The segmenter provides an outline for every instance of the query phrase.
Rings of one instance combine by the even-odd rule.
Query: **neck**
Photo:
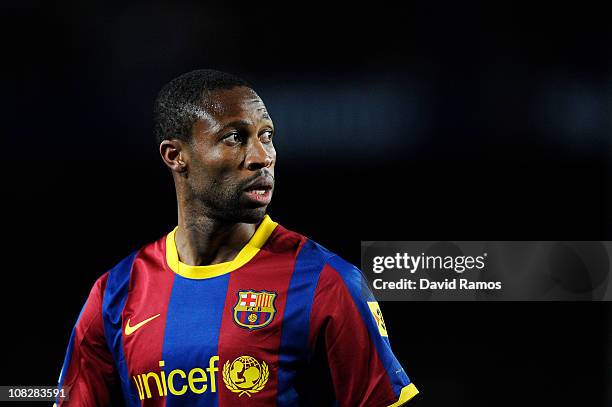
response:
[[[257,224],[237,223],[232,223],[213,218],[205,214],[206,211],[182,209],[179,204],[178,213],[178,228],[175,234],[176,247],[180,261],[189,265],[196,266],[216,264],[233,260],[240,251],[253,235],[257,227]]]

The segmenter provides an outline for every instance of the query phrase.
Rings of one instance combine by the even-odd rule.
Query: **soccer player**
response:
[[[171,171],[175,184],[178,208],[178,226],[167,235],[135,251],[96,281],[74,327],[58,384],[69,389],[69,400],[56,400],[60,406],[282,406],[308,405],[373,406],[400,406],[418,393],[392,352],[382,314],[360,270],[313,241],[274,222],[265,212],[273,195],[276,152],[273,145],[274,125],[261,98],[245,81],[220,71],[198,70],[181,75],[164,86],[155,102],[155,131],[162,160]]]

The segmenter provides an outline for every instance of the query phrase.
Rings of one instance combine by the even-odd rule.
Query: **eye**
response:
[[[267,130],[263,132],[260,137],[261,138],[261,142],[265,144],[272,142],[273,132],[272,130]]]
[[[239,143],[243,141],[243,137],[240,133],[236,132],[232,132],[223,137],[222,141],[226,144],[230,145],[234,145]]]

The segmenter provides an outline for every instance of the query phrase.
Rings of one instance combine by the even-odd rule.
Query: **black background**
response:
[[[612,37],[607,10],[577,4],[521,7],[506,3],[488,7],[427,2],[398,9],[354,4],[346,7],[305,3],[226,5],[222,3],[97,1],[60,3],[13,0],[2,4],[2,84],[5,244],[1,302],[4,331],[2,384],[52,385],[57,379],[72,326],[94,280],[134,249],[167,233],[177,221],[172,177],[163,168],[151,135],[152,102],[161,85],[183,72],[204,67],[230,71],[250,81],[266,103],[277,128],[277,189],[269,212],[274,220],[315,240],[358,265],[360,240],[612,240]],[[395,353],[421,391],[414,406],[572,405],[603,406],[611,403],[612,333],[609,303],[382,303]]]

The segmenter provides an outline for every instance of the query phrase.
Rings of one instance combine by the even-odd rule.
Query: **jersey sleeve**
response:
[[[71,334],[65,359],[59,378],[59,388],[63,387],[68,389],[68,400],[56,399],[57,407],[84,406],[108,406],[115,403],[120,394],[115,391],[119,387],[118,378],[113,359],[105,340],[102,316],[102,300],[108,273],[97,280],[90,292],[89,296],[79,316]]]
[[[320,274],[312,305],[309,341],[314,354],[323,353],[328,365],[336,400],[340,406],[366,406],[370,407],[397,406],[403,405],[418,393],[392,351],[387,332],[380,308],[368,286],[362,272],[354,266],[335,256],[327,262]]]

